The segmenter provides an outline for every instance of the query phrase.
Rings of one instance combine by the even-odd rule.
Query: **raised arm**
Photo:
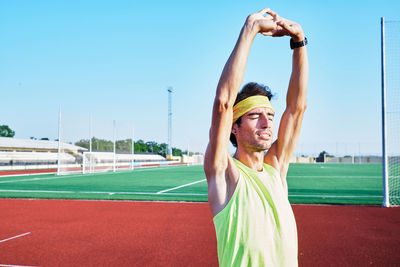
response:
[[[232,126],[233,107],[237,94],[242,82],[251,45],[256,35],[260,32],[267,33],[276,28],[276,23],[270,15],[266,15],[270,10],[266,8],[257,13],[248,16],[239,36],[238,40],[224,68],[217,87],[212,114],[212,122],[210,131],[209,142],[205,156],[204,169],[208,181],[210,205],[213,201],[223,205],[229,193],[229,179],[238,175],[238,171],[234,168],[228,168],[232,165],[232,161],[229,155],[228,148],[228,144]]]
[[[214,102],[212,116],[212,123],[210,131],[210,139],[205,158],[205,169],[207,177],[211,176],[220,170],[224,171],[227,167],[228,149],[228,143],[232,125],[233,105],[242,82],[249,53],[252,42],[258,32],[268,32],[276,28],[276,24],[273,20],[271,16],[264,16],[270,10],[266,8],[257,13],[250,15],[247,19],[240,33],[238,40],[224,68],[217,87],[216,96]]]
[[[300,133],[303,117],[307,104],[306,93],[308,81],[308,63],[306,46],[293,49],[292,66],[292,72],[287,93],[286,104],[286,108],[281,119],[278,132],[278,137],[266,154],[264,161],[279,170],[284,185],[287,189],[286,176],[290,159],[297,145]],[[273,32],[273,36],[280,36],[287,35],[291,37],[294,42],[299,42],[305,39],[302,28],[297,23],[281,18],[279,18],[277,14],[273,14],[274,18],[277,22],[278,28]]]

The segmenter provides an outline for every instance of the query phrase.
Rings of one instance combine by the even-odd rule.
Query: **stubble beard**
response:
[[[251,150],[255,152],[263,152],[269,149],[271,146],[272,145],[270,141],[266,142],[268,141],[260,142],[262,141],[253,140],[253,142],[247,147]]]

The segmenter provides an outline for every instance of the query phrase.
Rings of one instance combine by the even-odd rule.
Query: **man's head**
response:
[[[268,87],[253,82],[245,85],[239,93],[235,101],[234,108],[234,121],[230,138],[233,146],[238,147],[238,139],[240,139],[255,149],[262,150],[268,149],[272,143],[273,121],[274,112],[272,107],[270,106],[269,101],[272,97],[272,93]],[[249,105],[251,109],[248,108]]]

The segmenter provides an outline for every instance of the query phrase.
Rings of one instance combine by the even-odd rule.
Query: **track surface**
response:
[[[155,202],[52,200],[0,199],[1,214],[0,233],[0,265],[41,266],[217,266],[216,240],[210,212],[207,203],[177,203]],[[388,208],[357,206],[315,206],[295,205],[293,207],[297,222],[299,235],[299,266],[400,266],[400,208]]]

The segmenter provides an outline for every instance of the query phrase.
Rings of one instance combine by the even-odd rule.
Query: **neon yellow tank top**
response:
[[[263,172],[259,172],[249,168],[238,160],[234,159],[236,165],[241,173],[235,191],[226,207],[213,218],[215,228],[217,237],[217,242],[219,265],[223,267],[228,266],[298,266],[297,256],[298,250],[296,225],[293,213],[288,198],[287,193],[284,189],[278,171],[271,166],[266,164],[263,165]]]

